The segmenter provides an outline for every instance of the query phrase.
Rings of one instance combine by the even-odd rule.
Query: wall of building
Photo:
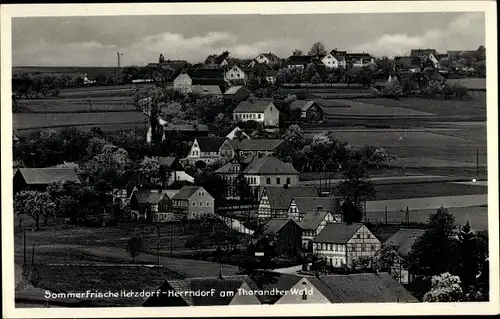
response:
[[[192,79],[186,74],[180,74],[179,76],[175,78],[173,82],[173,86],[174,90],[184,94],[190,93],[192,88]]]
[[[264,112],[264,125],[270,127],[277,127],[279,124],[279,111],[273,103],[270,103],[270,104],[266,109]]]
[[[295,175],[289,174],[291,175],[261,175],[260,178],[259,185],[266,186],[280,186],[282,187],[283,185],[288,184],[289,186],[293,186],[298,185],[299,179],[299,175],[297,174],[293,174]]]
[[[304,277],[296,283],[288,293],[279,299],[275,304],[301,304],[330,303],[330,301],[311,283],[308,279]],[[299,290],[297,291],[305,290],[308,292],[313,292],[310,294],[306,294],[304,298],[301,294],[292,293],[293,290]]]
[[[353,260],[362,257],[374,257],[377,253],[381,246],[380,241],[370,232],[366,226],[362,226],[356,233],[347,243],[347,259],[348,265],[351,265]]]
[[[214,198],[203,189],[200,188],[197,192],[192,195],[189,200],[189,213],[188,218],[194,218],[204,216],[205,214],[210,215],[214,215]]]

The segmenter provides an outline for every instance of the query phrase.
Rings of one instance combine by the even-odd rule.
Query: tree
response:
[[[361,162],[362,163],[350,163],[344,172],[344,179],[339,184],[337,190],[340,195],[345,199],[350,201],[356,209],[362,210],[362,202],[374,198],[375,194],[375,189],[373,183],[369,179],[365,164]]]
[[[320,42],[315,42],[312,46],[309,52],[309,55],[316,56],[325,55],[327,54],[327,50],[326,50],[324,45]]]
[[[304,54],[303,53],[300,49],[294,49],[292,55],[296,56],[300,56]]]
[[[313,77],[311,79],[311,83],[316,84],[321,83],[322,81],[322,80],[321,76],[317,73],[315,73]]]
[[[158,62],[159,62],[159,64],[165,63],[164,62],[164,58],[163,54],[160,54]]]
[[[158,157],[147,157],[143,158],[139,165],[139,171],[143,177],[147,180],[148,183],[153,184],[157,184],[161,181],[159,181],[160,177],[160,166]]]
[[[138,237],[131,237],[127,242],[127,250],[133,261],[134,264],[135,262],[136,258],[140,253],[144,246],[142,238]]]
[[[306,140],[304,133],[298,124],[292,124],[286,131],[283,136],[283,139],[289,143],[294,147],[296,151],[300,150],[305,146]]]
[[[440,275],[433,276],[432,279],[431,290],[424,295],[423,302],[457,302],[462,300],[463,294],[460,284],[461,284],[460,278],[458,276],[454,276],[447,272]]]
[[[56,206],[47,192],[29,191],[21,191],[14,196],[14,211],[18,214],[22,214],[27,215],[31,217],[35,220],[37,232],[40,228],[40,220],[43,218],[45,225],[48,225],[48,218],[55,216],[56,210]]]
[[[429,278],[432,276],[441,274],[445,272],[456,273],[459,265],[458,260],[457,241],[454,236],[453,231],[455,227],[455,220],[453,215],[446,209],[441,207],[434,213],[430,213],[428,221],[429,227],[414,243],[408,257],[410,272]]]
[[[382,91],[382,96],[386,98],[399,99],[403,94],[403,88],[399,81],[394,77],[390,80],[392,81],[387,82],[385,86]]]
[[[189,249],[192,249],[195,254],[197,255],[204,249],[208,246],[208,236],[206,236],[202,234],[197,234],[195,235],[190,237],[186,242],[185,247]]]

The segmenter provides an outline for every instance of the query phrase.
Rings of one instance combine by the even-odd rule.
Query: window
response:
[[[199,203],[200,208],[201,207],[203,206],[203,202],[201,200]]]
[[[210,206],[210,202],[208,200],[206,203],[207,208],[208,207]]]
[[[367,234],[367,239],[370,239],[371,238],[370,234]]]
[[[330,243],[329,245],[328,243],[327,248],[327,250],[331,251],[332,249],[330,248],[332,248]]]
[[[280,178],[276,178],[276,184],[278,184],[279,186],[280,182]]]
[[[196,207],[196,202],[193,201],[192,204],[193,207]]]
[[[371,251],[375,251],[377,247],[375,246],[377,245],[371,245]]]
[[[307,295],[305,289],[302,293],[302,300],[307,300]]]
[[[326,250],[326,244],[323,244],[322,247],[323,250]]]
[[[366,248],[364,244],[362,245],[361,246],[361,251],[364,252],[366,251]]]
[[[234,75],[235,74],[231,73],[231,78],[234,78]]]
[[[358,233],[356,236],[357,239],[360,239],[361,237],[360,233],[359,235]]]
[[[257,114],[258,119],[261,119],[261,114]]]
[[[266,184],[269,184],[267,185],[271,184],[271,179],[270,178],[266,178]]]
[[[271,113],[273,111],[273,107],[271,105],[270,109]]]
[[[290,184],[290,178],[287,178],[286,180],[286,184]]]

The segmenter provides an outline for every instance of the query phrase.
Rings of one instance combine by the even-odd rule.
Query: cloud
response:
[[[466,13],[458,16],[450,22],[448,26],[442,29],[431,29],[426,31],[419,35],[411,36],[401,33],[385,34],[373,40],[355,47],[355,50],[367,52],[377,56],[387,56],[392,57],[396,55],[407,55],[411,49],[420,48],[434,48],[439,52],[444,52],[455,49],[474,49],[483,44],[485,40],[484,23],[484,13]]]

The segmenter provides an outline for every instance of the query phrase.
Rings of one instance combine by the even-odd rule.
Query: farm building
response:
[[[261,123],[266,127],[278,127],[279,121],[280,112],[273,103],[272,100],[261,99],[263,100],[249,101],[243,101],[239,103],[237,107],[233,111],[233,117],[235,121],[240,121],[244,122],[249,121],[255,121]]]
[[[130,170],[125,172],[119,177],[117,181],[113,187],[113,200],[115,203],[128,204],[133,192],[139,188],[142,184],[142,180],[140,172]]]
[[[189,219],[196,219],[205,216],[210,216],[214,214],[214,197],[206,191],[202,186],[184,186],[172,196],[172,205],[173,211],[177,218],[182,219],[186,218]]]
[[[319,197],[318,191],[315,187],[305,186],[295,186],[292,185],[287,187],[264,187],[260,195],[258,207],[258,219],[279,218],[283,218],[288,217],[288,212],[292,199],[296,197]]]
[[[220,87],[221,92],[225,92],[228,85],[225,79],[224,73],[224,69],[220,68],[200,68],[193,71],[190,75],[192,81],[192,85],[216,85]]]
[[[312,123],[323,122],[324,112],[320,105],[317,102],[313,101],[299,100],[295,100],[290,105],[290,110],[294,111],[299,109],[301,113],[301,120],[305,122]]]
[[[253,238],[257,247],[259,241],[265,239],[274,247],[274,253],[276,256],[289,257],[297,257],[300,253],[302,242],[302,229],[296,222],[290,219],[270,219],[264,224],[253,234]]]
[[[279,65],[281,63],[281,59],[273,53],[269,52],[270,53],[261,53],[256,57],[251,62],[250,66],[254,67],[256,63],[257,64],[263,64],[271,66]]]
[[[44,191],[48,185],[54,182],[72,182],[80,184],[81,182],[74,169],[70,168],[18,168],[13,177],[13,189],[14,193],[24,190],[29,190]]]
[[[193,85],[191,91],[193,94],[197,94],[201,96],[222,96],[221,88],[217,85]]]
[[[396,250],[396,254],[395,259],[391,267],[391,275],[393,275],[397,281],[403,284],[407,284],[413,280],[413,276],[406,267],[403,266],[407,257],[411,250],[412,245],[415,243],[418,238],[422,236],[425,231],[420,229],[400,229],[386,241],[382,244],[387,247],[392,247]]]
[[[319,197],[315,196],[311,197],[306,197],[298,196],[293,198],[289,204],[289,207],[287,213],[289,218],[293,219],[298,222],[301,222],[307,214],[311,212],[324,211],[330,213],[336,222],[341,222],[343,218],[342,213],[340,202],[340,198],[332,197]]]
[[[228,88],[228,89],[224,94],[224,98],[232,102],[240,102],[245,100],[250,96],[250,92],[243,86],[235,86]]]
[[[174,79],[173,84],[173,86],[174,90],[182,94],[186,94],[191,92],[192,88],[192,80],[190,76],[184,71],[183,71]]]
[[[309,55],[292,55],[286,60],[285,64],[287,68],[301,68],[305,69],[309,64],[313,64],[317,66],[317,67],[324,68],[325,66],[321,60],[318,57]]]
[[[237,188],[234,185],[238,177],[242,175],[246,180],[252,192],[254,198],[258,200],[262,187],[269,186],[275,186],[279,188],[288,185],[298,185],[299,174],[295,169],[291,163],[285,163],[271,155],[256,155],[240,159],[234,158],[216,171],[216,174],[222,177],[230,186],[227,190],[227,194],[228,198],[239,198],[240,195]]]
[[[326,225],[317,236],[315,236],[312,242],[313,252],[326,259],[328,265],[335,267],[341,267],[345,265],[348,267],[353,267],[356,260],[362,257],[374,257],[382,244],[380,242],[363,223],[354,223],[349,225],[345,223],[327,223]]]
[[[178,124],[176,125],[162,125],[163,138],[168,138],[168,135],[174,133],[185,135],[192,138],[197,137],[207,137],[209,133],[209,129],[207,125],[203,124],[196,124],[192,125],[188,124]]]
[[[173,219],[173,214],[170,210],[172,202],[166,193],[160,189],[139,189],[134,191],[130,199],[131,219],[134,220],[147,220],[153,222],[165,222]]]

